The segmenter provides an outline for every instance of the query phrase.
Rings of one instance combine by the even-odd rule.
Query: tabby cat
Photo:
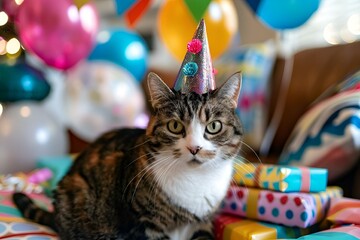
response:
[[[154,72],[148,75],[148,83],[153,113],[147,130],[137,129],[125,129],[115,130],[103,135],[78,156],[68,173],[60,182],[54,194],[54,213],[49,213],[35,206],[31,199],[21,193],[13,194],[14,201],[25,217],[55,229],[63,240],[74,239],[129,239],[133,240],[142,239],[213,239],[212,226],[212,219],[226,193],[232,178],[233,161],[239,154],[242,138],[242,128],[239,120],[234,111],[237,104],[241,83],[241,74],[237,73],[230,77],[220,88],[201,95],[193,92],[186,94],[170,89]]]

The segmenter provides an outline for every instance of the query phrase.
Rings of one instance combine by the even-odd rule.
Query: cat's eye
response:
[[[211,134],[216,134],[220,132],[222,128],[222,123],[220,121],[216,120],[210,123],[206,126],[206,131]]]
[[[178,121],[174,120],[170,120],[167,124],[167,127],[169,131],[175,134],[179,134],[183,132],[184,127],[183,124]]]

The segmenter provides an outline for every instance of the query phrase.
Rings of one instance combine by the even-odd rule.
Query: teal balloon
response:
[[[99,32],[98,39],[95,47],[87,59],[91,60],[103,60],[111,62],[116,64],[124,68],[133,75],[138,82],[142,81],[147,71],[148,61],[148,50],[146,44],[144,40],[141,36],[134,32],[124,29],[112,29]]]
[[[5,63],[0,64],[0,102],[13,102],[21,100],[29,100],[40,101],[44,99],[49,95],[51,88],[49,84],[46,80],[41,72],[25,63],[21,62],[13,65]]]
[[[256,10],[256,14],[260,20],[270,27],[274,29],[280,30],[297,28],[305,23],[313,14],[318,9],[320,4],[320,0],[261,0],[257,5]],[[249,0],[248,0],[248,2],[254,2]]]

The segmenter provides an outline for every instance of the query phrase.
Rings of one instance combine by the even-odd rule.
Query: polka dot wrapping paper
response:
[[[13,193],[12,191],[0,191],[0,239],[15,240],[52,240],[59,239],[54,231],[44,226],[28,221],[21,216],[21,214],[14,205],[11,197]],[[52,211],[51,200],[45,196],[41,194],[28,194],[34,201],[37,205],[43,208]]]
[[[318,192],[325,191],[327,186],[327,169],[321,168],[298,167],[292,166],[282,166],[266,164],[260,164],[244,163],[235,166],[235,171],[234,178],[237,184],[250,187],[256,187],[283,192]]]
[[[315,193],[285,193],[233,185],[229,189],[228,193],[222,204],[221,213],[229,213],[235,215],[252,219],[267,221],[292,227],[294,226],[304,228],[314,225],[324,219],[330,203],[330,198],[342,197],[342,189],[338,187],[328,187],[325,192]]]
[[[358,225],[352,225],[350,226],[346,226],[338,227],[331,229],[315,233],[297,238],[297,240],[359,240],[360,238],[360,226]],[[289,239],[281,239],[284,240],[291,240]]]
[[[307,228],[289,227],[281,225],[264,222],[257,221],[229,215],[225,214],[221,214],[216,216],[214,222],[215,240],[254,240],[252,239],[260,240],[266,240],[284,238],[295,238],[318,231],[318,226],[314,224],[311,228]]]
[[[337,224],[355,224],[360,225],[360,200],[356,199],[344,198],[334,198],[336,199],[331,199],[330,203],[330,207],[326,219],[332,223]]]

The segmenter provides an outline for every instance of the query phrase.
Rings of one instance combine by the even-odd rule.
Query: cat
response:
[[[19,193],[13,194],[13,200],[24,216],[37,222],[49,226],[58,232],[62,240],[82,239],[132,239],[177,239],[181,240],[196,239],[213,239],[212,220],[226,194],[232,178],[234,159],[239,156],[242,143],[243,132],[241,122],[235,113],[241,86],[241,73],[235,73],[221,87],[201,95],[193,92],[183,94],[170,88],[154,73],[149,73],[147,80],[153,113],[147,129],[126,129],[114,130],[105,134],[91,144],[76,158],[72,167],[58,185],[54,193],[54,212],[50,213],[40,209],[26,195]]]

